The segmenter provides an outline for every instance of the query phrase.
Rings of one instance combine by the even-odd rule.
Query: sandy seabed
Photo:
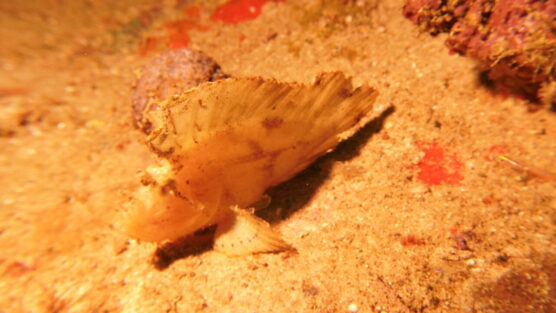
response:
[[[498,157],[502,154],[547,173],[556,171],[556,116],[545,107],[533,112],[526,100],[497,95],[481,84],[474,61],[455,55],[449,55],[442,36],[423,34],[400,14],[404,1],[267,1],[252,1],[250,13],[219,1],[11,1],[0,4],[0,182],[0,312],[556,312],[556,182],[549,176],[518,170]],[[355,84],[367,83],[379,89],[372,123],[293,179],[270,190],[271,206],[260,212],[298,252],[232,258],[206,248],[178,253],[161,265],[160,257],[169,253],[154,244],[130,240],[117,228],[117,220],[139,184],[137,173],[155,160],[144,144],[144,135],[132,126],[130,96],[139,68],[162,51],[185,47],[200,49],[214,58],[226,73],[236,76],[259,76],[307,83],[319,72],[340,70],[354,77]]]

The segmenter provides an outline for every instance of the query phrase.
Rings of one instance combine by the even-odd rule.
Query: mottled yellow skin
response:
[[[148,202],[156,203],[156,218],[146,212],[142,222],[135,220],[135,231],[129,230],[138,238],[150,241],[158,241],[176,238],[205,226],[217,223],[230,206],[247,207],[260,199],[268,188],[288,179],[311,163],[319,154],[310,154],[316,148],[310,144],[312,138],[300,138],[296,130],[300,125],[295,122],[282,122],[269,128],[261,121],[255,120],[240,128],[221,131],[200,143],[179,159],[185,160],[172,175],[175,183],[174,195],[162,192],[161,188],[149,188],[144,197],[151,198]],[[334,144],[338,141],[333,138],[327,145]],[[260,139],[262,135],[265,139],[262,143]],[[291,142],[292,138],[296,138],[295,143]],[[138,215],[134,219],[141,219]]]
[[[306,167],[317,158],[335,147],[339,142],[342,134],[353,132],[368,113],[377,94],[369,86],[353,89],[349,78],[340,73],[323,74],[313,85],[290,84],[256,78],[231,79],[206,84],[159,104],[158,111],[150,112],[149,119],[155,127],[146,142],[162,159],[161,164],[148,168],[143,179],[144,186],[139,190],[134,209],[128,213],[126,221],[127,232],[135,238],[151,241],[172,240],[213,224],[221,225],[217,237],[227,230],[232,236],[221,241],[227,246],[235,246],[233,238],[241,238],[245,252],[254,249],[265,252],[265,244],[281,247],[279,238],[272,234],[269,227],[247,212],[237,211],[256,203],[268,188],[287,180]],[[244,241],[262,239],[247,249]],[[237,227],[250,228],[246,233]]]

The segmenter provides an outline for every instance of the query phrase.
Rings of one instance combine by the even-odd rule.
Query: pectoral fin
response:
[[[245,255],[258,253],[283,251],[292,249],[293,248],[279,237],[281,236],[273,230],[267,222],[257,217],[248,211],[237,207],[232,207],[229,214],[217,225],[214,244],[214,249],[228,255]]]

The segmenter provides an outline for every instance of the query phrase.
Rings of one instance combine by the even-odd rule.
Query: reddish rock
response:
[[[220,66],[211,58],[201,51],[186,49],[165,51],[154,59],[142,69],[142,73],[137,82],[132,93],[132,101],[133,117],[135,125],[146,133],[149,133],[151,125],[144,117],[144,111],[153,109],[157,102],[175,94],[181,93],[204,82],[213,81],[227,77],[221,70]]]
[[[404,8],[404,15],[423,29],[433,34],[448,32],[449,36],[446,43],[452,52],[477,59],[483,67],[489,71],[488,78],[513,92],[536,98],[547,104],[556,105],[555,93],[551,87],[556,78],[556,0],[543,1],[539,0],[450,0],[446,1],[434,0],[408,0]]]

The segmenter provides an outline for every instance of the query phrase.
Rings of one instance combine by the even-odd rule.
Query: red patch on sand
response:
[[[464,165],[455,154],[451,155],[447,155],[444,149],[437,143],[428,144],[418,143],[418,145],[426,155],[417,166],[420,170],[418,177],[419,180],[428,185],[457,184],[463,180],[463,176],[461,173]]]
[[[203,25],[202,12],[202,8],[198,6],[191,6],[183,9],[183,18],[165,23],[163,27],[166,29],[166,36],[158,36],[148,37],[142,40],[139,45],[139,54],[144,56],[163,47],[165,45],[171,49],[178,49],[187,48],[191,42],[190,33],[191,30],[207,31],[210,27]],[[230,0],[221,5],[211,14],[211,21],[220,21],[226,24],[236,24],[256,19],[262,12],[262,8],[268,1],[278,2],[282,2],[286,0]],[[243,41],[247,38],[242,34],[239,41]]]
[[[423,245],[425,244],[424,240],[414,235],[408,235],[401,238],[400,241],[402,245],[408,247],[408,246]]]
[[[169,44],[168,44],[170,49],[179,49],[188,47],[190,42],[189,31],[194,29],[204,31],[208,30],[208,27],[200,25],[195,21],[179,20],[177,21],[169,22],[165,24],[168,31]]]
[[[142,40],[139,45],[139,54],[144,56],[165,46],[171,49],[176,49],[187,48],[191,41],[189,33],[192,30],[206,31],[210,28],[201,24],[201,17],[202,9],[197,6],[184,8],[183,13],[184,18],[165,23],[163,27],[166,31],[166,36],[154,36],[148,37]]]
[[[188,17],[199,19],[200,19],[201,15],[201,8],[196,6],[192,6],[194,7],[188,7],[183,10],[183,14]]]
[[[214,21],[221,21],[226,24],[236,24],[256,19],[261,14],[262,8],[269,0],[230,0],[223,4],[216,9],[213,13],[211,19]],[[274,0],[274,2],[282,2],[285,0]]]

